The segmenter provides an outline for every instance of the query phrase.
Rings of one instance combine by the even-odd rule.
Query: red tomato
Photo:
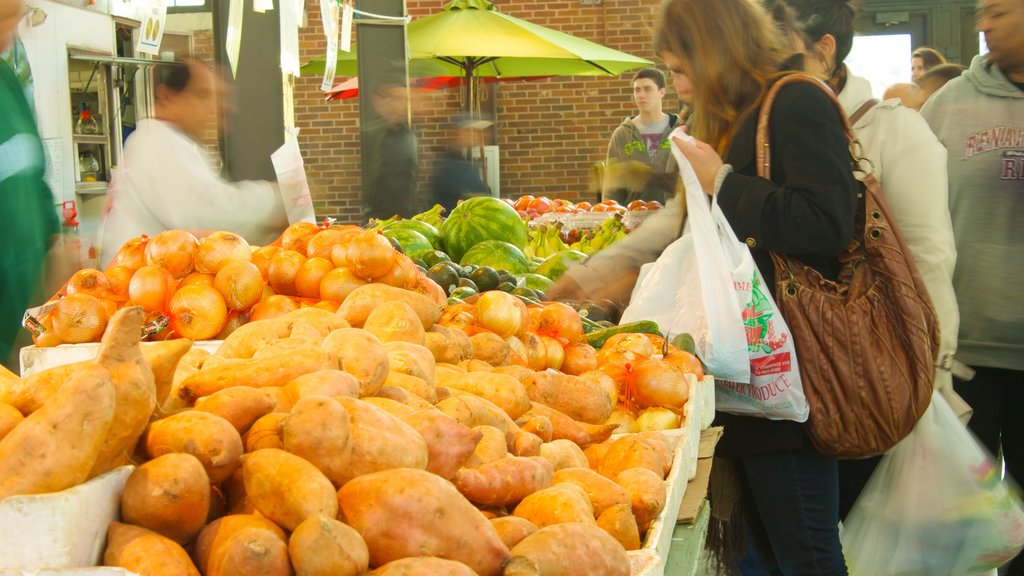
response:
[[[638,199],[631,202],[627,205],[628,210],[646,210],[646,203],[642,200]]]
[[[591,203],[584,201],[576,204],[576,208],[581,211],[590,211],[593,207]]]
[[[517,210],[522,211],[526,211],[530,204],[536,199],[531,195],[524,195],[517,199],[514,203],[513,207]]]
[[[551,211],[553,207],[552,202],[549,198],[543,196],[533,199],[528,208],[534,210],[540,214],[544,214]]]

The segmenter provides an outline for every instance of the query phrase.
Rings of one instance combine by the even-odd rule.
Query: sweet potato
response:
[[[544,416],[526,414],[516,421],[524,431],[531,433],[537,436],[544,442],[551,442],[553,433],[551,420]]]
[[[307,576],[358,576],[365,573],[369,564],[369,553],[366,545],[357,531],[333,518],[315,516],[307,519],[294,530],[289,539],[288,550],[292,565],[297,574]]]
[[[298,308],[286,314],[282,318],[303,322],[316,329],[321,337],[327,336],[331,332],[335,330],[350,327],[350,324],[341,317],[334,313],[314,307]]]
[[[403,417],[403,421],[419,433],[427,445],[428,459],[426,470],[446,479],[451,479],[473,454],[476,447],[483,435],[480,431],[471,429],[456,422],[448,416],[432,408],[425,410],[420,410]],[[504,443],[503,435],[495,429],[501,437],[503,451]]]
[[[540,450],[543,443],[539,437],[531,433],[526,432],[521,429],[512,421],[509,426],[509,433],[511,437],[509,448],[510,452],[517,456],[540,456]]]
[[[509,555],[507,547],[502,543],[492,525],[447,481],[424,470],[394,469],[361,476],[344,485],[337,494],[343,516],[351,526],[361,533],[369,549],[371,566],[381,566],[389,562],[411,556],[430,556],[463,562],[481,576],[498,576]]]
[[[416,410],[428,409],[435,410],[433,403],[416,394],[402,387],[390,385],[386,383],[376,394],[377,397],[386,398],[399,402]],[[406,375],[401,375],[407,378],[414,378]],[[390,375],[388,380],[390,383]]]
[[[567,439],[584,448],[594,442],[602,442],[608,439],[613,433],[616,425],[608,424],[593,425],[577,421],[562,413],[539,402],[532,402],[530,414],[547,417],[551,421],[552,427],[552,439]]]
[[[599,515],[597,522],[598,526],[618,541],[627,551],[638,550],[641,546],[639,530],[630,504],[617,504],[607,509]]]
[[[283,386],[299,376],[326,369],[336,368],[338,364],[332,365],[331,356],[325,351],[313,346],[304,346],[292,349],[276,350],[265,355],[214,367],[205,366],[200,371],[185,379],[181,384],[180,395],[189,402],[224,389],[242,384],[255,388]]]
[[[501,506],[514,504],[521,501],[531,494],[550,486],[553,473],[550,463],[541,458],[506,457],[495,461],[487,463],[475,468],[464,468],[457,471],[453,481],[457,489],[472,503],[488,506]]]
[[[510,364],[512,352],[508,343],[498,335],[490,332],[481,332],[470,337],[470,341],[472,346],[472,359],[484,362],[492,366],[502,366]]]
[[[437,402],[437,408],[460,423],[468,427],[474,427],[484,425],[492,426],[507,434],[511,424],[515,424],[499,407],[488,401],[471,394],[458,394]]]
[[[504,516],[506,517],[494,518],[489,520],[496,530],[503,543],[510,549],[515,546],[524,539],[538,530],[538,528],[526,519],[515,516]]]
[[[442,307],[425,295],[412,291],[394,287],[381,283],[374,283],[361,286],[352,291],[342,303],[336,313],[342,317],[354,327],[362,327],[374,309],[385,303],[397,301],[406,303],[414,310],[424,329],[430,328],[441,317]]]
[[[322,347],[336,356],[340,363],[341,369],[355,377],[360,383],[360,396],[372,396],[383,385],[389,371],[388,356],[383,344],[371,333],[353,328],[347,328],[334,331],[324,338]]]
[[[293,454],[278,449],[264,449],[246,455],[242,468],[246,492],[260,514],[288,530],[293,530],[309,516],[323,515],[332,518],[337,516],[338,509],[334,488],[326,476],[312,464]]]
[[[205,525],[210,505],[211,494],[209,479],[201,462],[191,454],[171,453],[158,457],[138,467],[127,480],[121,498],[121,516],[125,522],[153,531],[182,545],[191,541]]]
[[[541,457],[548,461],[556,471],[566,468],[583,467],[588,466],[588,462],[586,457],[581,448],[573,442],[566,440],[557,440],[541,445],[540,449],[541,453]]]
[[[287,542],[281,529],[272,522],[262,517],[254,515],[229,515],[215,521],[202,530],[196,542],[194,556],[198,567],[205,576],[290,576],[292,572],[288,556]]]
[[[612,442],[607,452],[602,459],[600,465],[596,470],[601,474],[609,478],[615,479],[622,471],[632,468],[646,468],[657,474],[663,480],[666,467],[661,452],[634,434],[623,436]]]
[[[300,400],[309,396],[335,397],[340,396],[358,398],[360,393],[360,383],[352,374],[336,369],[322,370],[299,376],[286,384],[283,391],[289,396],[292,406]]]
[[[568,483],[574,484],[582,488],[587,495],[594,510],[595,515],[599,515],[612,506],[630,503],[630,495],[614,481],[603,476],[586,467],[566,468],[556,471],[553,477],[553,484]]]
[[[659,515],[666,505],[667,491],[662,478],[656,473],[645,468],[633,468],[621,472],[614,480],[630,495],[632,511],[641,532],[645,532],[653,520]]]
[[[104,565],[124,568],[134,573],[147,576],[199,576],[200,574],[186,552],[179,544],[168,538],[147,529],[118,522],[110,522],[107,543],[103,558]]]
[[[421,557],[412,557],[390,562],[370,572],[368,576],[475,576],[478,574],[463,563],[441,558]]]
[[[145,314],[141,307],[134,306],[121,309],[112,316],[101,340],[96,362],[108,371],[115,389],[116,401],[113,420],[102,448],[90,473],[90,478],[102,474],[117,466],[128,462],[156,407],[156,393],[153,372],[142,356],[139,342]]]
[[[598,470],[612,444],[608,442],[603,442],[603,443],[593,444],[584,449],[584,453],[588,459],[589,467],[593,470]]]
[[[346,479],[346,469],[349,464],[352,448],[350,434],[350,418],[345,408],[337,400],[318,396],[312,396],[298,401],[287,418],[283,421],[282,430],[283,449],[306,460],[318,469],[336,486],[340,486]]]
[[[572,522],[594,524],[595,520],[593,509],[587,496],[583,489],[574,484],[562,483],[535,492],[524,498],[515,508],[514,515],[528,520],[540,528],[556,524]]]
[[[575,420],[591,424],[603,424],[611,414],[614,404],[604,389],[593,381],[552,371],[536,372],[526,379],[523,384],[532,401],[539,402],[559,411]]]
[[[435,325],[425,333],[423,345],[430,350],[437,362],[456,364],[471,355],[471,344],[468,352],[461,346],[461,341],[457,341],[454,335],[457,332],[463,334],[460,330],[456,331],[440,325]],[[464,343],[469,344],[468,336]]]
[[[472,429],[480,432],[481,438],[474,449],[473,453],[465,464],[468,467],[478,467],[485,464],[499,460],[508,456],[507,445],[505,434],[493,426],[484,425],[475,427]]]
[[[673,455],[672,446],[665,435],[659,432],[650,431],[638,433],[637,436],[643,442],[657,451],[665,465],[662,475],[664,478],[670,472],[673,461]]]
[[[224,358],[249,359],[268,342],[290,337],[294,326],[299,320],[280,317],[272,319],[254,321],[241,325],[226,338],[216,351],[215,356]]]
[[[531,375],[534,371],[529,368],[519,365],[512,364],[514,365],[502,366],[496,367],[493,372],[501,374],[505,374],[514,377],[521,382]]]
[[[381,409],[398,418],[403,418],[415,412],[416,410],[397,401],[386,398],[378,397],[364,397],[362,400]]]
[[[145,443],[147,453],[152,458],[175,452],[189,453],[200,460],[212,484],[219,484],[231,476],[240,467],[243,450],[240,434],[226,419],[209,413],[188,410],[152,423],[146,436]]]
[[[511,376],[489,372],[473,372],[462,374],[456,374],[446,379],[445,386],[465,391],[490,401],[501,409],[513,420],[521,416],[530,409],[530,399],[521,382]]]
[[[249,497],[245,488],[243,469],[239,468],[229,479],[222,484],[226,494],[226,513],[231,515],[254,514],[258,514],[255,505]]]
[[[495,366],[486,361],[479,359],[469,359],[460,363],[459,365],[464,368],[466,372],[491,372],[494,370]]]
[[[384,344],[389,362],[389,373],[401,373],[420,378],[432,386],[435,385],[435,361],[431,353],[423,346],[407,342],[395,341]]]
[[[255,422],[246,433],[244,440],[245,452],[252,452],[260,449],[269,448],[283,449],[283,430],[284,422],[290,414],[275,412],[264,416]]]
[[[166,400],[172,388],[175,373],[181,360],[192,348],[192,341],[187,339],[173,339],[157,342],[147,342],[141,344],[141,352],[143,357],[153,373],[157,405],[162,405]]]
[[[262,387],[258,389],[264,391],[274,399],[275,404],[271,413],[289,413],[295,402],[293,398],[286,388],[281,386]]]
[[[159,413],[163,415],[169,415],[188,408],[192,404],[183,395],[181,385],[186,379],[199,371],[204,363],[211,357],[209,352],[201,348],[192,347],[180,360],[174,373],[171,389],[168,396],[158,409]]]
[[[19,410],[7,404],[0,403],[0,441],[21,422],[25,419]]]
[[[206,520],[207,524],[212,522],[226,515],[228,509],[227,500],[223,492],[220,487],[210,486],[210,505],[208,510]]]
[[[426,468],[429,460],[427,444],[417,431],[399,419],[372,405],[360,400],[344,398],[337,398],[347,411],[350,418],[350,442],[351,450],[347,465],[339,472],[339,485],[362,475],[393,468],[413,468],[422,470]]]
[[[630,576],[630,562],[625,550],[615,539],[595,525],[567,523],[546,527],[529,536],[512,549],[513,557],[525,557],[534,563],[542,576],[577,576],[585,574],[608,576]]]
[[[399,388],[417,396],[430,404],[436,403],[437,399],[434,384],[426,382],[424,379],[418,377],[393,370],[389,370],[387,378],[385,382],[385,386]]]
[[[399,301],[384,302],[375,308],[368,316],[362,328],[372,333],[383,342],[402,341],[420,345],[424,345],[425,330],[415,311],[407,303]]]
[[[63,490],[79,484],[87,480],[108,434],[114,416],[116,396],[109,372],[101,366],[89,364],[81,367],[47,404],[27,417],[0,441],[0,500],[12,495],[45,493]]]
[[[203,398],[199,398],[195,404],[195,410],[210,413],[221,417],[231,423],[240,434],[244,434],[255,421],[273,411],[276,405],[276,400],[271,393],[264,389],[254,388],[246,386],[237,386],[221,390]]]

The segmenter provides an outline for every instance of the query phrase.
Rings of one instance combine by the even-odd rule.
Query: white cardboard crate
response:
[[[22,348],[19,356],[21,376],[26,377],[53,367],[95,359],[98,353],[100,343],[86,343],[82,344],[65,344],[54,347],[39,348],[34,346],[30,346]],[[212,354],[217,350],[223,341],[219,340],[195,341],[192,347],[203,349]],[[147,346],[153,344],[149,342],[141,342],[142,346]]]
[[[121,568],[107,567],[93,567],[91,568],[57,569],[58,570],[38,570],[28,571],[24,570],[10,571],[0,570],[0,576],[140,576],[137,574]]]
[[[673,447],[673,458],[672,467],[665,480],[667,496],[665,508],[654,521],[640,550],[628,552],[632,576],[663,576],[679,509],[688,483],[689,463],[692,454],[687,432],[682,432],[667,436]]]
[[[49,575],[46,571],[91,566],[96,566],[100,561],[105,544],[108,525],[119,517],[119,505],[124,486],[134,467],[122,466],[75,487],[57,493],[8,497],[0,502],[0,574],[10,570],[19,575],[23,573]]]

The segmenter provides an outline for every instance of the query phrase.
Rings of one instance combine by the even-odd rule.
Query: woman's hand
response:
[[[677,138],[672,139],[690,162],[705,193],[710,196],[714,196],[716,192],[714,188],[716,174],[723,163],[722,159],[710,145],[697,140],[687,141]]]

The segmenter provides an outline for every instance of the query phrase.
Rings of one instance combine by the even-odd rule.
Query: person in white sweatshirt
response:
[[[223,230],[238,233],[253,245],[272,242],[289,224],[285,206],[276,184],[262,181],[227,182],[217,174],[199,141],[202,135],[213,123],[216,111],[215,79],[211,70],[201,63],[190,62],[157,70],[156,104],[155,117],[139,121],[137,128],[127,139],[122,160],[111,183],[101,229],[101,266],[106,266],[125,241],[143,234],[152,236],[169,229],[201,231]]]

